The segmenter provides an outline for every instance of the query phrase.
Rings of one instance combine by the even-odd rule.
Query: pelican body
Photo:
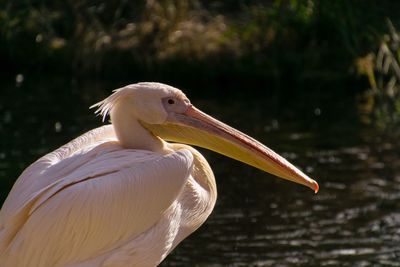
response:
[[[213,210],[217,196],[216,182],[212,170],[203,156],[190,145],[204,147],[233,158],[280,177],[309,187],[318,192],[318,184],[273,151],[255,140],[195,108],[181,91],[168,85],[157,83],[137,83],[120,88],[107,98],[95,105],[98,113],[111,118],[111,124],[91,130],[56,150],[40,158],[26,169],[15,183],[0,211],[0,267],[121,267],[130,266],[149,267],[156,266],[184,239],[202,225]]]

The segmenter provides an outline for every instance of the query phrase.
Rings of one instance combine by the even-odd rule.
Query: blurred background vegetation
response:
[[[211,164],[216,175],[220,194],[215,211],[206,224],[187,242],[183,242],[162,266],[267,266],[399,266],[400,220],[400,145],[398,141],[400,132],[400,0],[394,0],[158,0],[63,0],[5,0],[0,2],[0,201],[4,200],[18,176],[33,161],[86,131],[102,124],[88,107],[110,94],[111,90],[132,83],[143,81],[163,82],[181,88],[199,108],[256,138],[292,161],[320,183],[321,191],[315,196],[302,188],[273,179],[265,179],[265,174],[224,159],[215,153],[202,151]]]
[[[166,82],[182,88],[192,88],[194,94],[208,94],[215,97],[228,95],[271,96],[280,99],[295,99],[299,106],[304,106],[311,98],[318,102],[334,102],[338,105],[352,105],[359,110],[361,121],[385,129],[394,129],[400,120],[399,80],[400,74],[399,24],[400,1],[350,0],[271,0],[267,1],[247,0],[208,1],[166,0],[129,1],[125,0],[96,1],[82,0],[74,1],[19,0],[15,1],[3,1],[0,5],[0,59],[3,79],[11,79],[18,84],[28,77],[66,76],[81,79],[117,81],[121,84],[147,80]]]

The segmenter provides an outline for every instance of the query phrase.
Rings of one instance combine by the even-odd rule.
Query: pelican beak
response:
[[[265,146],[256,140],[233,128],[221,122],[190,105],[184,113],[174,115],[169,117],[166,123],[162,124],[153,124],[143,123],[144,126],[155,135],[167,141],[179,142],[206,148],[250,165],[267,172],[287,180],[307,186],[317,193],[319,189],[318,183],[309,177],[271,149]]]

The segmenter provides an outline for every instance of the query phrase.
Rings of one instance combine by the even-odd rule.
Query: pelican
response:
[[[145,82],[129,85],[114,91],[109,97],[94,105],[103,118],[110,116],[111,124],[91,130],[56,150],[40,158],[26,169],[15,183],[0,211],[0,267],[118,267],[133,266],[148,267],[157,266],[179,243],[203,224],[212,211],[217,197],[216,181],[207,160],[191,145],[207,148],[287,180],[304,185],[317,192],[318,184],[283,158],[259,142],[195,108],[180,90],[162,83]]]

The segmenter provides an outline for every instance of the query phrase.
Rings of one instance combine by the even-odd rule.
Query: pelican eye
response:
[[[168,101],[168,104],[173,105],[171,104],[175,104],[175,101],[172,99],[168,99],[167,103]]]

